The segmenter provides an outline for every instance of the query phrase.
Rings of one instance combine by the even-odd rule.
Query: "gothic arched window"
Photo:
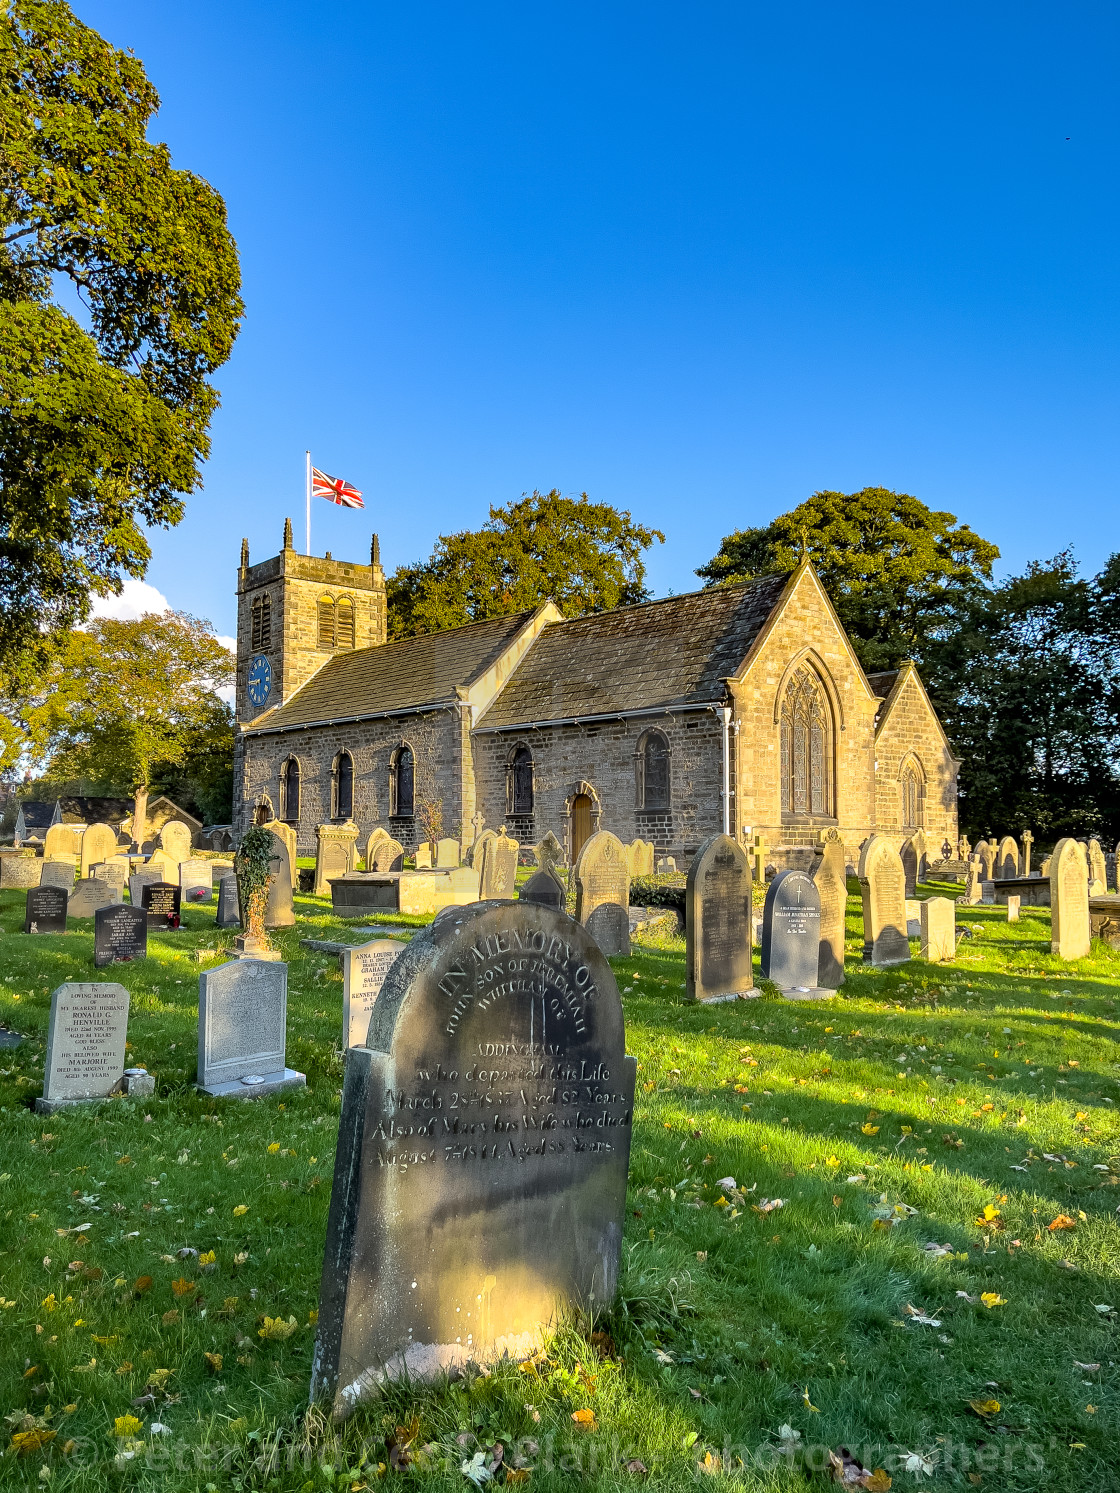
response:
[[[788,685],[781,710],[780,736],[781,754],[781,798],[783,812],[795,814],[831,815],[831,748],[828,707],[821,684],[810,668],[802,667],[795,672]]]
[[[344,649],[353,649],[355,645],[355,627],[354,604],[352,597],[344,596],[338,599],[336,610],[335,639],[337,648]]]
[[[914,830],[924,826],[924,798],[923,783],[919,770],[911,763],[904,768],[900,781],[902,824],[904,828]]]
[[[507,764],[507,812],[514,815],[529,815],[533,813],[533,760],[531,752],[527,746],[521,745],[514,750]]]
[[[412,817],[414,810],[414,759],[412,750],[406,743],[395,750],[390,765],[390,816],[395,817]]]
[[[344,749],[334,759],[332,766],[332,794],[331,817],[335,819],[351,820],[353,809],[353,785],[354,771],[352,755]]]
[[[280,778],[280,817],[284,822],[293,824],[298,823],[300,815],[300,764],[296,756],[291,756],[281,765]]]
[[[645,733],[639,741],[636,757],[637,775],[637,808],[647,810],[667,810],[670,806],[670,748],[666,738],[660,731],[652,730]]]
[[[318,606],[318,644],[319,648],[333,649],[335,645],[336,635],[335,605],[332,598],[325,596],[319,599]]]
[[[251,649],[255,652],[267,652],[271,645],[271,598],[267,593],[254,599],[251,610]]]

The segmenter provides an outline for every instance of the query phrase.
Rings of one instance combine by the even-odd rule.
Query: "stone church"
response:
[[[933,858],[945,840],[957,844],[957,762],[913,664],[888,673],[865,675],[813,567],[805,560],[792,574],[681,595],[567,621],[549,600],[534,609],[430,635],[387,642],[386,583],[374,535],[368,566],[298,554],[287,522],[280,554],[251,566],[244,540],[238,579],[235,817],[238,832],[261,810],[295,827],[300,854],[314,854],[318,824],[354,820],[363,840],[378,823],[409,848],[425,837],[425,818],[439,805],[444,832],[470,844],[483,827],[506,827],[524,844],[552,831],[573,859],[590,833],[607,828],[626,842],[641,836],[684,866],[704,838],[726,827],[747,844],[760,836],[769,861],[790,864],[835,827],[852,862],[864,837],[876,829],[900,844],[921,827]]]

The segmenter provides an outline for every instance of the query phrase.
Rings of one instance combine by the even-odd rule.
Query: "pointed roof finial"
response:
[[[370,563],[372,567],[376,567],[380,565],[380,554],[379,537],[377,533],[373,533],[371,539]]]
[[[249,543],[247,537],[243,537],[241,544],[241,558],[240,562],[242,570],[248,568],[249,562]]]
[[[803,526],[800,531],[800,558],[803,562],[809,558],[808,541],[808,530]]]
[[[288,550],[293,548],[293,537],[292,524],[290,518],[285,518],[283,545],[283,549]]]

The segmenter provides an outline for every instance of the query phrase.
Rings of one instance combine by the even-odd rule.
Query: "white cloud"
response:
[[[161,614],[170,609],[170,603],[158,589],[144,581],[133,578],[125,578],[120,595],[102,597],[96,596],[92,598],[91,617],[106,617],[118,620],[136,620],[148,613]]]
[[[228,651],[236,655],[237,643],[235,637],[224,635],[216,635],[216,640],[228,649]]]

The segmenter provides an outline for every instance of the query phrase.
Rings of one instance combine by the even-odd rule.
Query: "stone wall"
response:
[[[957,766],[936,716],[913,666],[905,667],[882,718],[876,743],[877,814],[879,830],[901,844],[911,831],[902,822],[901,778],[908,763],[916,765],[923,783],[923,825],[931,859],[938,857],[944,838],[957,845]]]

